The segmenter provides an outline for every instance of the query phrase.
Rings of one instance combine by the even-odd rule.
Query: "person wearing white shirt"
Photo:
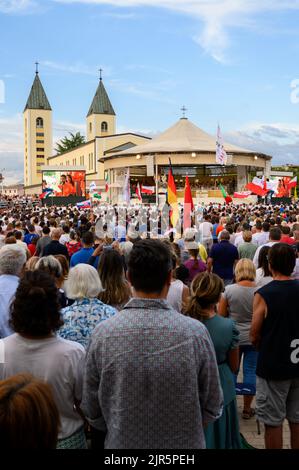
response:
[[[59,240],[60,243],[64,245],[70,241],[70,234],[69,236],[70,229],[68,225],[63,225],[62,228],[63,232]]]
[[[202,239],[201,242],[207,250],[208,252],[211,248],[213,244],[213,235],[212,237],[213,230],[213,226],[211,222],[210,221],[210,217],[207,213],[204,217],[204,222],[201,223],[199,227],[199,231]]]
[[[57,290],[54,279],[47,273],[39,271],[27,271],[21,279],[12,308],[11,319],[15,334],[1,340],[0,346],[4,353],[5,361],[0,364],[0,380],[8,378],[21,372],[30,374],[49,383],[52,387],[55,402],[59,411],[61,424],[59,432],[57,448],[87,448],[84,430],[84,425],[79,408],[82,392],[82,377],[85,355],[84,347],[78,343],[57,337],[56,332],[63,324],[57,294]]]
[[[23,235],[21,231],[17,231],[15,232],[16,244],[24,249],[26,254],[27,254],[28,250],[29,252],[27,244],[23,241]]]
[[[19,278],[26,262],[26,254],[24,249],[16,244],[6,245],[0,249],[0,338],[4,338],[12,334],[13,330],[9,324],[10,316],[10,305],[19,284]]]
[[[254,264],[257,269],[258,267],[258,261],[260,252],[263,246],[267,246],[271,247],[275,244],[280,242],[282,234],[282,233],[279,227],[274,227],[270,229],[269,240],[269,242],[261,246],[259,246],[254,256],[253,261]]]
[[[258,263],[258,267],[256,270],[256,281],[255,281],[258,288],[260,288],[266,285],[272,281],[273,279],[272,275],[269,268],[268,257],[269,252],[270,248],[269,246],[263,246],[260,251],[259,256]]]
[[[257,231],[253,236],[253,237],[252,241],[259,246],[261,246],[269,242],[269,234],[270,224],[267,222],[262,223],[264,224],[256,224],[257,230]],[[261,227],[260,231],[259,228],[259,227]]]

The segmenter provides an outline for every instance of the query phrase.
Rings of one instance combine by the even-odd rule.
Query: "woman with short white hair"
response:
[[[62,309],[64,323],[63,327],[59,330],[59,335],[63,338],[78,342],[86,348],[90,337],[94,329],[100,322],[113,316],[117,312],[114,308],[105,304],[96,298],[103,290],[103,288],[97,270],[93,267],[86,264],[79,264],[71,269],[67,280],[65,286],[67,297],[75,302],[70,306]]]

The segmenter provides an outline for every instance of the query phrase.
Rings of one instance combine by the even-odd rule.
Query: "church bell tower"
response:
[[[41,167],[47,164],[47,158],[52,156],[52,110],[49,102],[39,77],[39,72],[37,67],[34,81],[23,113],[24,119],[24,184],[25,188],[36,185],[42,184]]]

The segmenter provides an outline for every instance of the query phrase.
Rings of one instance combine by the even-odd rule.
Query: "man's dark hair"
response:
[[[45,235],[49,235],[50,233],[50,228],[48,226],[44,226],[42,230],[42,233]]]
[[[269,263],[271,270],[272,270],[282,275],[287,276],[291,276],[294,270],[296,263],[296,254],[294,249],[290,245],[282,243],[277,243],[270,248],[269,255]]]
[[[18,287],[14,301],[11,307],[11,325],[15,332],[32,336],[45,336],[57,330],[64,324],[60,312],[60,306],[58,298],[58,291],[53,277],[48,273],[40,271],[27,271],[22,278]]]
[[[35,229],[34,225],[30,224],[29,226],[28,224],[28,228],[29,232],[34,232],[35,230]]]
[[[15,231],[14,235],[16,239],[17,240],[21,240],[23,235],[22,236],[22,232],[20,231]]]
[[[62,230],[63,228],[63,232],[66,234],[69,234],[70,230],[70,227],[67,225],[63,225]]]
[[[281,226],[281,230],[284,235],[289,235],[291,230],[289,226]]]
[[[83,244],[88,246],[92,246],[94,242],[94,236],[92,232],[88,231],[84,233],[83,232],[82,239]]]
[[[136,242],[129,256],[128,269],[131,283],[136,290],[147,293],[155,293],[159,294],[163,289],[170,271],[172,270],[172,265],[171,252],[168,246],[160,241],[156,240],[149,239]]]
[[[256,229],[258,230],[262,230],[262,225],[261,221],[258,220],[256,223]]]
[[[262,225],[262,228],[264,232],[269,232],[270,228],[270,223],[265,221]]]
[[[270,234],[269,236],[270,240],[275,241],[280,241],[282,233],[280,228],[278,227],[274,227],[270,229]]]

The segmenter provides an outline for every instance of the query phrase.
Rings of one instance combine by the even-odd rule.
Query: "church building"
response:
[[[37,71],[24,111],[24,188],[26,194],[37,194],[41,193],[42,177],[42,166],[48,166],[85,167],[87,188],[91,182],[95,182],[100,191],[105,187],[105,180],[104,163],[100,162],[106,152],[119,152],[134,146],[146,143],[151,139],[135,133],[116,133],[116,115],[105,88],[101,77],[95,94],[86,117],[86,143],[72,150],[59,155],[54,155],[52,135],[52,109],[40,79]]]
[[[183,200],[184,194],[185,178],[188,174],[194,200],[198,202],[223,198],[219,187],[221,183],[229,194],[244,190],[251,175],[259,171],[266,177],[270,177],[271,163],[271,156],[243,148],[224,142],[224,148],[227,153],[227,161],[224,166],[216,162],[216,137],[208,134],[186,118],[185,114],[172,126],[153,139],[134,133],[116,133],[116,114],[108,96],[101,77],[95,94],[86,117],[86,143],[59,155],[53,155],[52,128],[52,109],[39,77],[38,70],[24,111],[25,144],[24,165],[25,194],[37,194],[41,193],[42,177],[42,168],[47,166],[58,169],[62,167],[79,167],[86,170],[87,191],[91,182],[94,182],[99,192],[103,192],[107,181],[109,190],[103,199],[112,203],[121,203],[123,200],[125,180],[129,168],[131,196],[134,200],[137,186],[154,188],[155,196],[150,199],[145,197],[144,202],[160,202],[165,196],[167,189],[167,177],[170,157],[179,200]]]

